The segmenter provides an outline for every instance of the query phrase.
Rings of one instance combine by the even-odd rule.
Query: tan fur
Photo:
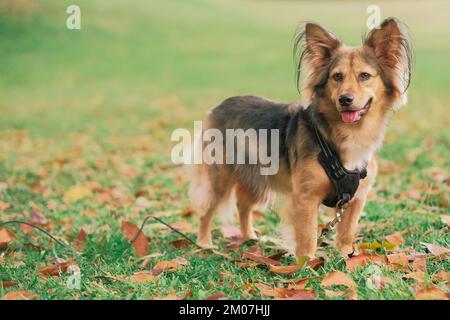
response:
[[[335,145],[343,165],[349,170],[360,169],[367,165],[368,176],[361,181],[356,193],[337,228],[336,247],[342,254],[348,254],[352,252],[359,217],[364,207],[368,193],[377,175],[376,152],[381,146],[386,128],[388,111],[400,104],[406,97],[407,84],[402,81],[402,75],[409,74],[410,60],[408,43],[396,19],[387,19],[380,28],[371,32],[362,47],[354,48],[343,45],[337,37],[316,24],[307,24],[305,28],[306,54],[304,58],[307,71],[307,76],[304,82],[305,99],[311,101],[323,116],[328,126],[319,128],[323,136]],[[308,142],[299,129],[288,151],[288,155],[290,167],[282,166],[276,176],[269,176],[265,182],[272,191],[288,194],[288,200],[281,216],[294,235],[294,252],[297,257],[313,257],[316,253],[318,209],[322,202],[333,189],[332,185],[324,170],[317,160],[317,153],[311,155],[308,150]],[[252,239],[257,238],[252,226],[252,209],[259,204],[267,202],[268,194],[256,194],[237,179],[225,166],[217,165],[208,166],[203,164],[198,166],[191,188],[191,199],[201,216],[198,241],[201,246],[208,247],[212,246],[211,225],[213,216],[220,206],[228,201],[232,193],[236,193],[236,203],[240,219],[243,239]],[[342,108],[338,101],[338,96],[348,92],[354,96],[352,108],[364,110],[365,106],[369,106],[358,122],[349,124],[342,121],[341,116]],[[341,81],[335,81],[333,77],[338,72],[343,76]],[[295,104],[289,106],[289,112],[294,112],[299,106]],[[361,73],[367,73],[371,76],[364,81]],[[319,85],[323,87],[322,91],[318,90]]]

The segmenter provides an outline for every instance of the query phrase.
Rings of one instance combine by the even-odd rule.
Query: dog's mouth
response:
[[[360,121],[363,116],[367,113],[370,108],[371,107],[373,98],[370,98],[364,106],[363,108],[357,110],[345,111],[340,112],[341,118],[343,122],[348,123],[354,123]]]

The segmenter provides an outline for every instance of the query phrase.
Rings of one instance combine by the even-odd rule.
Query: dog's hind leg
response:
[[[258,197],[241,184],[238,183],[236,187],[237,208],[239,213],[241,231],[243,239],[245,240],[258,239],[252,225],[252,210],[258,201]]]
[[[200,226],[198,234],[198,244],[204,248],[212,248],[212,236],[211,238],[212,221],[215,214],[217,212],[223,207],[229,208],[229,202],[231,199],[231,189],[232,191],[231,179],[222,170],[215,168],[210,168],[205,165],[200,165],[194,174],[189,190],[192,207],[200,216]]]

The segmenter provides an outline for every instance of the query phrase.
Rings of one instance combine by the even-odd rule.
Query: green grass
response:
[[[134,196],[140,190],[149,202],[149,209],[170,223],[185,221],[194,225],[189,235],[195,237],[196,217],[183,218],[181,213],[188,205],[186,190],[189,179],[183,169],[170,163],[170,134],[175,127],[192,128],[193,120],[201,119],[207,110],[229,95],[254,94],[284,101],[299,100],[295,86],[291,43],[293,32],[301,20],[316,20],[337,33],[348,43],[357,45],[364,27],[367,3],[359,1],[336,2],[171,0],[165,1],[79,1],[82,11],[82,31],[70,31],[65,28],[66,8],[72,1],[16,1],[13,12],[3,9],[0,14],[0,202],[10,205],[0,212],[0,220],[29,219],[32,206],[37,206],[50,221],[50,232],[64,240],[76,236],[82,227],[89,233],[86,251],[75,259],[82,272],[82,290],[68,290],[65,274],[54,278],[39,277],[39,269],[58,258],[73,258],[72,252],[57,246],[39,231],[25,234],[17,228],[10,228],[18,237],[3,253],[3,261],[0,265],[0,280],[16,280],[18,285],[5,289],[0,286],[0,297],[9,291],[28,290],[45,299],[146,299],[191,291],[190,299],[200,299],[221,290],[230,298],[240,300],[250,281],[279,286],[283,279],[322,275],[334,270],[345,270],[345,262],[332,248],[322,249],[319,253],[326,257],[325,266],[317,271],[305,269],[292,276],[275,275],[262,268],[240,269],[235,261],[251,244],[229,252],[219,230],[214,231],[218,251],[230,253],[231,259],[189,248],[175,249],[169,243],[179,237],[158,224],[149,224],[144,230],[150,240],[149,254],[161,253],[146,266],[151,269],[158,261],[184,257],[189,264],[174,273],[163,273],[152,283],[142,285],[103,277],[130,275],[139,270],[142,260],[136,258],[120,228],[121,220],[130,220],[138,224],[144,219]],[[450,46],[447,40],[450,23],[446,16],[450,5],[444,1],[428,1],[426,7],[418,3],[403,1],[375,1],[381,8],[383,17],[396,16],[408,23],[414,38],[416,56],[408,106],[393,115],[385,145],[379,156],[385,161],[362,220],[364,227],[360,233],[364,241],[380,240],[395,231],[417,228],[414,232],[405,236],[405,246],[425,253],[421,241],[449,247],[449,234],[439,215],[448,214],[448,187],[445,182],[437,182],[433,174],[437,169],[447,178],[450,170],[449,157],[448,107],[450,78]],[[364,285],[368,270],[364,269],[350,274],[357,284],[359,299],[413,299],[412,280],[402,279],[402,272],[383,267],[381,272],[394,280],[396,285],[382,290],[370,290]],[[62,197],[72,186],[96,182],[102,187],[91,198],[67,204]],[[272,210],[256,224],[262,235],[275,237],[279,220]],[[449,268],[449,262],[430,260],[427,266],[428,276]],[[326,298],[318,278],[310,282],[321,300]],[[266,255],[275,251],[268,243],[257,243]],[[112,190],[121,195],[116,199],[103,197]],[[227,270],[233,275],[225,280],[218,274]],[[402,196],[408,191],[419,192],[419,197]],[[257,291],[246,297],[262,298]],[[56,202],[57,208],[49,209],[49,201]],[[283,263],[293,263],[292,258],[284,258]],[[41,250],[30,247],[27,242],[39,246]],[[396,164],[391,170],[387,164]]]

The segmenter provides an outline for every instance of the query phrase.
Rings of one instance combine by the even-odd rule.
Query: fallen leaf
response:
[[[320,268],[324,266],[325,259],[322,257],[318,257],[320,258],[317,258],[310,260],[307,262],[307,266],[314,270],[318,270]]]
[[[222,292],[217,292],[203,299],[204,300],[222,300],[226,298],[227,298],[226,294]]]
[[[24,290],[20,291],[14,291],[6,293],[1,299],[2,300],[31,300],[37,297],[37,295],[28,291]]]
[[[43,276],[58,276],[62,273],[68,272],[67,271],[68,267],[74,264],[72,259],[65,260],[61,259],[57,259],[56,262],[49,265],[41,268],[39,273]]]
[[[426,267],[427,263],[426,259],[422,257],[420,257],[413,260],[412,265],[413,270],[418,271],[426,271]]]
[[[450,271],[444,270],[442,270],[437,273],[433,275],[433,280],[438,281],[436,282],[447,281],[445,282],[450,281]]]
[[[299,271],[303,268],[303,265],[295,264],[293,265],[284,266],[280,266],[270,265],[269,270],[269,271],[273,273],[280,274],[289,275]]]
[[[16,285],[19,283],[16,281],[0,281],[0,288],[8,288]]]
[[[14,238],[16,237],[14,233],[6,229],[0,229],[0,249],[5,249]]]
[[[420,290],[417,291],[415,295],[415,300],[449,300],[449,294],[444,291],[436,286],[433,286],[429,288],[424,288]]]
[[[138,272],[130,276],[128,279],[130,282],[135,283],[152,282],[155,280],[156,276],[148,272],[142,271],[144,272]]]
[[[438,257],[446,254],[450,253],[450,249],[440,246],[432,244],[422,242],[422,246],[423,245],[434,255]]]
[[[423,283],[425,280],[425,273],[422,271],[416,271],[404,275],[403,278],[406,279],[411,279],[415,280],[420,283]]]
[[[165,272],[163,271],[172,272],[177,271],[182,266],[179,262],[175,261],[167,261],[163,260],[165,261],[159,261],[155,266],[153,269],[154,272]]]
[[[388,242],[392,243],[397,246],[404,244],[405,244],[405,240],[404,240],[402,232],[396,232],[392,234],[385,237],[385,238]]]
[[[349,289],[340,291],[335,291],[324,289],[325,295],[330,298],[343,297],[344,297],[348,300],[357,300],[358,298],[357,292],[353,289]]]
[[[390,265],[397,265],[403,267],[409,266],[408,265],[408,256],[404,253],[397,253],[399,254],[395,254],[387,255],[387,259]]]
[[[66,192],[63,197],[65,202],[69,202],[69,203],[88,198],[92,197],[92,190],[84,186],[73,186],[67,191]]]
[[[87,233],[83,230],[85,229],[81,229],[79,232],[79,233],[72,244],[72,247],[81,252],[84,252],[87,241]]]
[[[133,245],[135,253],[138,258],[142,257],[148,254],[148,244],[149,242],[147,238],[144,234],[145,233],[141,232],[134,242]],[[127,238],[131,241],[135,238],[136,234],[139,232],[139,228],[134,224],[131,222],[127,221],[123,221],[121,227],[122,230]]]
[[[357,267],[363,267],[368,264],[373,263],[381,265],[382,264],[386,262],[386,258],[383,256],[376,254],[359,254],[361,255],[351,257],[347,262],[346,267],[347,270],[351,271],[355,271]]]
[[[247,252],[242,255],[243,260],[244,259],[248,259],[257,262],[265,264],[271,266],[275,266],[280,264],[280,262],[276,260],[271,259],[267,257],[253,253]]]
[[[342,272],[337,270],[338,271],[334,271],[329,274],[322,280],[321,284],[324,288],[325,287],[337,285],[343,285],[348,287],[349,288],[354,288],[356,287],[356,283],[346,274]]]

